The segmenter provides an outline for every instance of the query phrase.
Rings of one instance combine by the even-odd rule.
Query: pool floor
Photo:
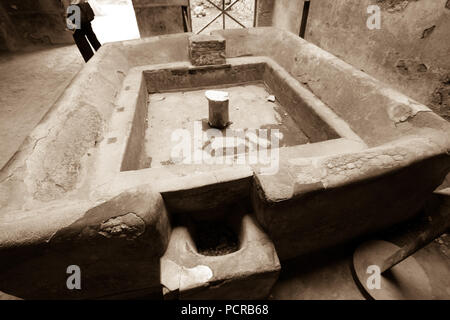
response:
[[[146,131],[145,146],[146,155],[149,160],[146,166],[154,168],[173,165],[172,151],[181,141],[177,139],[172,140],[172,136],[175,131],[180,129],[189,132],[192,155],[195,151],[194,140],[195,125],[204,132],[210,129],[208,122],[208,103],[205,97],[205,89],[199,90],[150,94],[148,106],[148,127]],[[230,97],[229,109],[231,125],[227,129],[222,131],[226,141],[222,145],[230,147],[230,138],[237,144],[233,130],[242,130],[246,131],[254,129],[267,129],[267,137],[262,131],[258,131],[259,138],[265,139],[270,146],[271,135],[276,128],[280,134],[279,147],[285,147],[305,144],[309,143],[309,139],[293,119],[278,102],[272,102],[267,99],[270,95],[264,84],[250,84],[215,88],[215,90],[223,90],[228,92]],[[203,150],[212,144],[215,138],[207,137],[200,146]],[[224,155],[228,152],[224,148],[222,152],[217,154],[212,151],[211,156]]]

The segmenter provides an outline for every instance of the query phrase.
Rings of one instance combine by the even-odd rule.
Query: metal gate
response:
[[[198,34],[202,32],[218,19],[222,16],[222,25],[223,29],[226,29],[226,17],[230,18],[232,20],[237,23],[237,24],[243,28],[247,28],[243,23],[231,15],[228,11],[234,6],[242,0],[234,0],[228,5],[226,5],[226,0],[221,0],[222,4],[221,7],[219,6],[215,3],[210,0],[205,0],[209,3],[216,9],[220,12],[210,21],[207,24],[200,28],[200,30],[196,32]],[[256,21],[257,1],[258,0],[254,0],[254,9],[253,26],[255,26]]]

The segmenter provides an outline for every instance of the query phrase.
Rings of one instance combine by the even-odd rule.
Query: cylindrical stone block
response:
[[[229,96],[227,92],[210,90],[205,93],[206,98],[208,99],[209,105],[209,125],[214,128],[223,129],[227,127],[230,123],[229,118]]]

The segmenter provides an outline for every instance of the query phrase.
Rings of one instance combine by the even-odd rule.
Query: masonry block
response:
[[[226,56],[225,52],[226,46],[226,41],[222,36],[218,35],[211,36],[203,35],[196,35],[189,38],[189,53],[190,59],[192,64],[196,66],[226,64]]]

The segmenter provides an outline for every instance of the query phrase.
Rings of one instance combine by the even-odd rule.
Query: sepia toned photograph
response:
[[[0,0],[0,300],[0,304],[17,300],[111,300],[144,301],[168,310],[167,319],[252,317],[272,319],[286,311],[297,312],[301,303],[315,301],[450,301],[450,23],[450,0]]]

